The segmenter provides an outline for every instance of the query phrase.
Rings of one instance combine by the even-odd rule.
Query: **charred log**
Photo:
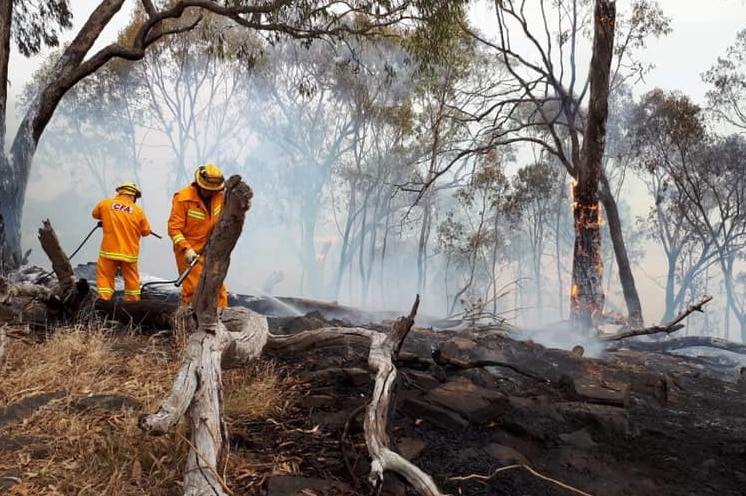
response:
[[[467,361],[458,359],[445,354],[440,349],[435,349],[432,354],[433,360],[440,366],[457,370],[464,370],[473,368],[494,367],[498,367],[507,368],[519,374],[536,380],[542,382],[548,382],[548,379],[535,374],[529,371],[523,369],[511,363],[491,360],[473,360]]]
[[[727,351],[738,354],[746,355],[746,345],[732,342],[719,338],[700,336],[688,336],[685,337],[655,342],[650,342],[634,341],[625,343],[624,348],[637,351],[654,352],[659,352],[666,353],[687,348],[696,347],[701,347],[717,349]]]
[[[137,329],[143,333],[148,333],[148,331],[169,330],[175,329],[174,321],[179,304],[152,300],[130,301],[108,300],[97,299],[94,304],[94,309],[101,315]]]

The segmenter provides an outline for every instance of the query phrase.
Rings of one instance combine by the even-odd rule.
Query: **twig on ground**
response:
[[[498,468],[490,474],[486,476],[485,475],[473,474],[466,476],[460,476],[452,477],[448,480],[459,481],[463,481],[475,479],[483,481],[493,479],[498,474],[505,471],[521,468],[524,469],[534,476],[538,478],[556,485],[557,486],[582,496],[594,496],[591,494],[562,482],[558,480],[542,474],[525,464],[514,464]]]

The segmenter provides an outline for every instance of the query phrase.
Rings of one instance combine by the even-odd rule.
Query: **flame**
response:
[[[599,24],[604,25],[613,26],[615,22],[616,10],[616,6],[614,1],[606,0],[602,0],[597,4],[596,9],[596,18]]]
[[[604,223],[602,217],[599,203],[585,203],[576,201],[574,193],[572,196],[572,209],[574,213],[576,236],[587,236],[590,230],[594,238],[598,238],[595,242],[587,240],[583,243],[576,241],[575,250],[585,250],[590,247],[584,243],[589,242],[593,244],[595,253],[589,253],[581,251],[574,256],[586,257],[586,263],[592,263],[595,276],[600,282],[602,278],[603,268],[601,253],[600,230]],[[571,302],[571,313],[578,315],[589,315],[596,323],[603,315],[605,295],[599,287],[600,294],[583,294],[582,291],[592,290],[585,285],[595,286],[594,281],[574,281],[570,292]],[[582,278],[594,277],[594,275],[578,275]],[[576,189],[573,183],[572,193]]]

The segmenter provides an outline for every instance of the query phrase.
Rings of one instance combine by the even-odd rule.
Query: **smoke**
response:
[[[232,293],[314,297],[372,310],[407,312],[418,293],[422,299],[421,313],[440,317],[462,312],[479,301],[490,301],[489,312],[509,316],[511,323],[535,330],[526,336],[545,345],[569,349],[580,343],[591,354],[600,347],[597,338],[573,335],[563,324],[547,324],[567,317],[570,244],[561,239],[555,252],[534,252],[524,238],[530,226],[503,225],[494,203],[500,182],[471,187],[471,172],[487,170],[481,159],[461,160],[460,167],[433,180],[437,168],[450,160],[471,134],[453,122],[442,133],[439,153],[433,160],[433,124],[439,116],[432,95],[415,91],[414,66],[401,51],[389,46],[356,47],[355,55],[331,44],[313,44],[308,50],[281,44],[266,52],[250,73],[216,65],[214,60],[193,60],[188,68],[170,65],[158,58],[149,59],[119,87],[106,80],[123,99],[110,108],[73,98],[59,109],[39,145],[24,212],[24,248],[33,248],[31,263],[48,266],[35,234],[44,219],[50,218],[66,251],[72,254],[95,224],[90,211],[98,200],[114,194],[114,187],[123,181],[137,181],[143,193],[141,203],[153,227],[164,239],[144,238],[139,267],[143,274],[168,280],[178,277],[166,226],[172,193],[189,183],[195,166],[213,161],[229,176],[237,173],[254,189],[254,199],[241,237],[233,253],[226,283]],[[83,246],[72,262],[96,261],[100,239],[100,230]],[[544,269],[538,281],[528,268],[537,257]],[[186,95],[178,114],[168,105],[175,95]],[[448,221],[454,238],[447,243],[438,237]],[[516,166],[507,154],[497,161],[506,170]],[[433,178],[432,187],[420,198],[418,187]],[[515,281],[522,281],[504,295],[501,291]],[[161,70],[161,80],[147,70]]]
[[[607,345],[602,339],[602,335],[598,334],[595,330],[582,330],[574,329],[572,325],[569,321],[559,321],[544,326],[540,328],[522,328],[520,332],[515,337],[518,339],[529,340],[542,345],[547,348],[571,350],[578,346],[582,347],[584,357],[600,359],[605,357]]]

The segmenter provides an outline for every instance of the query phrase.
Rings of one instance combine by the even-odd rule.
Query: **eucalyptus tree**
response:
[[[318,247],[317,230],[323,217],[324,203],[329,197],[329,187],[338,165],[354,148],[353,138],[365,119],[350,107],[346,98],[347,82],[340,75],[348,70],[348,64],[355,63],[351,53],[342,44],[316,43],[303,47],[290,43],[278,43],[268,49],[252,80],[253,89],[252,126],[263,141],[273,142],[283,155],[274,159],[280,185],[284,185],[291,210],[289,214],[298,221],[297,249],[303,271],[302,292],[313,295],[319,295],[323,284]]]
[[[423,151],[410,183],[401,185],[404,191],[418,191],[419,198],[416,206],[421,216],[418,235],[417,258],[417,286],[419,292],[425,292],[429,277],[429,262],[432,258],[431,239],[438,222],[439,197],[466,184],[478,185],[481,181],[472,181],[467,177],[470,164],[465,160],[475,140],[474,116],[499,97],[505,78],[504,72],[477,45],[474,40],[463,35],[460,27],[464,21],[464,17],[454,16],[434,35],[428,33],[408,39],[408,45],[418,65],[414,103],[416,109],[413,139]],[[506,148],[501,154],[507,156],[509,152]]]
[[[123,64],[120,91],[127,94],[138,125],[150,141],[165,141],[173,159],[168,165],[170,169],[169,179],[173,188],[189,182],[196,165],[212,162],[220,164],[237,164],[245,161],[248,151],[247,129],[250,123],[249,115],[246,111],[248,82],[253,64],[263,47],[263,43],[249,31],[241,29],[230,19],[209,13],[198,26],[178,37],[171,37],[154,44],[140,62]],[[126,30],[120,37],[126,38],[130,33]],[[135,22],[143,14],[135,13]]]
[[[664,321],[670,319],[684,306],[696,283],[716,260],[717,254],[713,240],[698,228],[699,222],[692,222],[698,217],[690,196],[704,193],[698,175],[686,173],[689,179],[685,179],[681,172],[699,169],[701,152],[706,145],[707,133],[702,110],[687,97],[678,93],[667,93],[661,90],[654,90],[644,95],[631,112],[629,138],[632,145],[631,151],[636,164],[635,168],[654,200],[645,224],[647,235],[663,250],[666,262]]]
[[[677,182],[683,176],[688,201],[692,203],[696,215],[690,218],[697,228],[714,245],[727,299],[727,307],[736,318],[739,328],[741,341],[746,341],[746,299],[739,289],[739,282],[746,274],[743,270],[744,250],[746,246],[746,175],[743,167],[746,162],[746,136],[735,134],[724,137],[715,137],[703,151],[696,168],[683,170],[676,178]],[[700,191],[694,192],[690,186],[696,181],[701,184]],[[726,337],[729,330],[728,320],[726,326]]]
[[[706,95],[710,108],[718,119],[739,129],[741,133],[746,132],[746,29],[742,29],[737,35],[735,43],[726,50],[726,54],[718,58],[716,62],[703,76],[703,80],[710,86]]]
[[[602,166],[605,144],[609,89],[633,67],[640,67],[631,57],[634,50],[643,46],[647,38],[668,32],[668,22],[654,3],[643,0],[636,1],[617,15],[616,2],[608,0],[541,0],[530,3],[518,0],[502,0],[495,3],[497,39],[490,39],[472,30],[467,31],[491,50],[511,75],[511,83],[503,98],[482,114],[482,121],[489,123],[482,147],[519,142],[533,145],[555,156],[574,180],[573,199],[576,234],[573,263],[571,308],[573,320],[588,327],[594,315],[602,311],[604,302],[601,278],[599,200],[604,204],[608,216],[616,211],[611,206],[614,199],[600,183],[606,178]],[[631,324],[642,325],[642,312],[631,269],[623,244],[623,235],[612,237]],[[590,60],[587,72],[579,67],[589,54]],[[586,39],[592,32],[593,41],[589,47]]]
[[[497,310],[499,294],[499,283],[496,277],[500,270],[500,261],[507,259],[505,249],[510,243],[506,222],[502,215],[502,205],[508,186],[504,170],[505,160],[494,152],[483,157],[469,160],[472,169],[454,195],[455,207],[447,209],[445,218],[437,227],[438,246],[445,261],[444,275],[449,314],[455,314],[459,303],[467,309],[476,305],[482,307],[492,307],[493,311]]]
[[[21,213],[29,172],[31,157],[37,141],[23,136],[16,139],[9,157],[6,151],[8,110],[9,64],[11,42],[26,57],[37,54],[45,47],[56,47],[59,43],[60,32],[72,26],[72,14],[67,2],[44,0],[40,2],[29,0],[0,0],[0,82],[0,145],[0,220],[0,272],[12,269],[22,262],[20,241],[21,223]],[[14,167],[14,162],[22,163]]]
[[[408,224],[404,217],[413,200],[413,194],[401,194],[396,185],[407,181],[412,173],[418,150],[409,143],[413,125],[413,107],[411,99],[414,83],[413,65],[399,38],[392,38],[354,47],[355,58],[336,68],[336,76],[340,84],[336,101],[343,104],[357,122],[350,137],[350,149],[337,164],[330,189],[331,211],[340,241],[337,267],[332,282],[332,293],[336,298],[340,293],[343,281],[348,278],[350,289],[356,287],[362,304],[368,304],[375,271],[379,275],[378,287],[381,303],[390,297],[392,285],[407,285],[386,279],[387,273],[398,273],[394,266],[404,266],[406,249],[391,251],[390,246],[404,246],[407,242],[406,230],[397,227]]]
[[[551,224],[557,222],[557,214],[565,209],[562,203],[566,198],[564,192],[567,184],[557,181],[555,166],[546,162],[539,161],[520,168],[512,180],[510,191],[506,196],[503,207],[511,222],[511,238],[515,238],[519,233],[525,237],[527,246],[530,251],[526,253],[528,260],[526,264],[530,270],[532,284],[530,292],[534,297],[533,303],[537,312],[539,323],[541,323],[545,304],[544,297],[548,285],[544,272],[545,259],[547,244],[551,242]],[[555,248],[559,244],[555,241]]]
[[[231,19],[237,26],[265,35],[269,39],[291,38],[305,40],[328,37],[374,36],[380,27],[405,22],[409,24],[422,21],[437,24],[463,7],[463,2],[450,0],[407,0],[379,2],[356,0],[349,2],[302,0],[298,1],[276,0],[260,4],[250,1],[221,2],[206,0],[185,0],[170,2],[139,1],[143,14],[139,21],[130,27],[130,35],[97,48],[102,42],[102,34],[122,8],[125,0],[101,0],[61,52],[47,78],[40,83],[34,98],[28,107],[13,138],[7,139],[7,85],[0,90],[0,143],[11,142],[8,150],[4,145],[0,150],[0,214],[3,228],[0,243],[0,257],[2,270],[12,269],[21,262],[21,221],[24,199],[34,155],[41,136],[64,95],[73,87],[112,60],[121,59],[133,61],[142,59],[149,48],[160,39],[189,31],[201,23],[204,17],[198,14],[208,12]],[[69,2],[62,0],[34,2],[22,0],[0,0],[0,79],[8,80],[11,40],[26,55],[37,53],[42,46],[54,46],[59,42],[59,31],[71,27],[72,16]],[[354,22],[362,18],[367,22]]]
[[[642,162],[654,180],[651,184],[658,186],[656,208],[661,209],[657,219],[669,263],[669,282],[667,290],[667,308],[680,303],[691,286],[714,263],[719,268],[729,314],[734,315],[738,321],[742,339],[746,339],[746,303],[736,288],[743,257],[742,252],[746,245],[746,183],[743,165],[746,160],[746,139],[738,135],[722,137],[710,135],[704,126],[703,111],[686,97],[679,94],[667,94],[658,90],[647,94],[638,110],[638,126],[636,136]],[[680,286],[677,293],[672,289],[673,265],[685,257],[692,264],[678,279]],[[671,203],[667,210],[662,209]]]

